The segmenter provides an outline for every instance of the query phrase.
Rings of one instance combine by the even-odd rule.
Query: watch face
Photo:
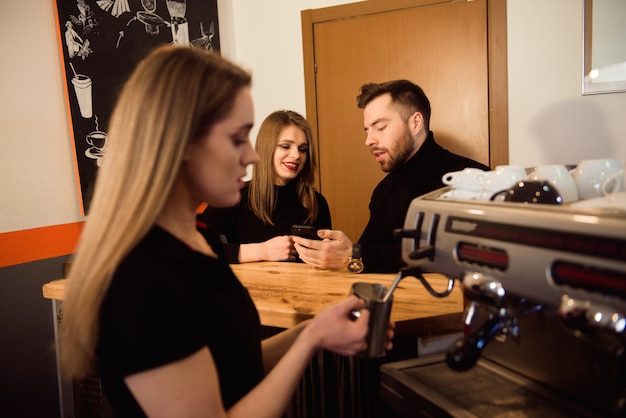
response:
[[[351,259],[348,264],[348,270],[353,273],[359,273],[363,271],[364,267],[363,262],[359,259]]]

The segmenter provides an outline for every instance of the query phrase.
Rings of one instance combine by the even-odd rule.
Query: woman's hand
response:
[[[309,339],[316,349],[323,349],[331,351],[344,355],[353,355],[367,348],[366,338],[368,330],[369,311],[363,309],[360,316],[354,320],[349,313],[361,310],[364,306],[364,301],[355,296],[351,296],[338,303],[327,307],[316,315],[311,322],[302,332],[301,336]]]
[[[265,254],[263,260],[270,261],[295,261],[296,259],[297,253],[294,247],[294,244],[291,236],[278,236],[270,239],[262,243],[264,254]]]
[[[286,235],[284,236],[278,236],[261,243],[256,243],[240,244],[239,253],[238,259],[240,263],[260,261],[295,261],[297,257],[297,253],[291,236]]]

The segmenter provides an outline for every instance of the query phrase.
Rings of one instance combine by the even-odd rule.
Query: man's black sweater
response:
[[[370,218],[359,240],[361,247],[363,260],[366,272],[396,272],[405,265],[401,256],[401,239],[393,236],[394,229],[402,228],[404,224],[406,213],[412,200],[417,197],[428,193],[444,186],[441,180],[444,174],[472,167],[488,171],[489,167],[470,159],[450,152],[436,143],[432,131],[429,136],[413,157],[403,166],[389,173],[374,189],[369,206]]]

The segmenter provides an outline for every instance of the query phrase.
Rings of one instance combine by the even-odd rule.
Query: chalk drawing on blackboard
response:
[[[149,0],[142,0],[142,5],[144,9],[136,12],[136,15],[131,18],[126,25],[128,28],[132,22],[137,21],[143,23],[147,34],[155,36],[159,35],[161,25],[170,28],[172,36],[171,44],[187,46],[191,45],[189,38],[189,33],[188,22],[185,17],[186,11],[186,0],[167,0],[166,3],[170,17],[169,21],[162,17],[156,13],[156,2]],[[119,48],[120,43],[124,37],[123,31],[120,31],[115,48]]]
[[[166,0],[166,5],[171,18],[169,23],[172,35],[172,44],[177,45],[190,46],[188,22],[185,16],[186,14],[186,0]]]
[[[111,115],[118,93],[132,70],[151,49],[164,44],[188,45],[220,52],[220,34],[216,0],[190,0],[175,2],[171,0],[56,0],[57,33],[63,63],[69,119],[81,205],[84,214],[88,213],[97,175],[109,142],[105,147]]]
[[[95,116],[95,130],[87,134],[86,138],[86,142],[90,147],[86,149],[85,156],[96,161],[97,166],[100,167],[102,162],[103,157],[106,149],[107,141],[108,137],[106,132],[100,130],[97,116]]]
[[[96,2],[101,9],[105,11],[110,12],[112,16],[116,17],[116,18],[126,12],[130,12],[130,8],[127,0],[98,0]]]
[[[213,38],[215,35],[215,26],[213,20],[210,24],[208,33],[204,31],[203,23],[201,20],[200,25],[200,31],[202,36],[193,40],[192,42],[192,46],[204,48],[211,51],[214,50],[213,43]]]
[[[71,21],[66,21],[65,26],[66,26],[65,37],[66,45],[68,52],[69,57],[72,58],[76,56],[80,57],[84,60],[92,51],[90,47],[90,41],[87,39],[83,40],[73,28]]]
[[[73,77],[71,80],[76,96],[79,107],[80,113],[82,117],[88,119],[92,117],[92,79],[86,75],[77,73],[71,61],[69,64],[73,73]]]
[[[162,17],[150,11],[142,10],[144,11],[137,11],[135,16],[130,19],[126,26],[128,27],[132,22],[137,20],[144,24],[146,33],[153,36],[159,35],[160,31],[160,26],[167,24]]]
[[[77,0],[77,7],[79,12],[78,16],[70,15],[69,18],[72,23],[77,26],[81,26],[83,35],[89,33],[92,29],[98,25],[98,21],[94,18],[94,13],[90,6],[86,4],[84,0]]]
[[[154,12],[156,8],[156,0],[141,0],[142,7],[147,11]]]

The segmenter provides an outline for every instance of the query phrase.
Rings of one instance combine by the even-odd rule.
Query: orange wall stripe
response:
[[[206,203],[202,203],[204,204],[201,204],[198,208],[196,212],[197,214],[201,214],[206,208],[208,205]]]
[[[84,222],[75,223],[51,226],[19,231],[4,233],[0,233],[0,268],[40,260],[71,254],[73,253],[79,238]]]
[[[19,264],[51,258],[66,255],[73,254],[84,224],[84,222],[72,223],[4,233],[0,233],[0,268]],[[206,207],[205,203],[198,208],[197,213],[201,213]]]

